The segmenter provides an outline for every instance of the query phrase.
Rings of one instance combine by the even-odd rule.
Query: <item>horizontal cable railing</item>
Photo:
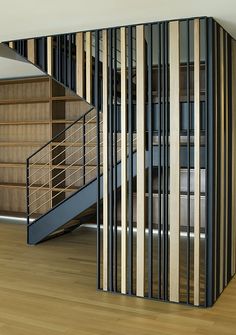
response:
[[[90,110],[73,122],[50,141],[30,156],[27,160],[27,204],[28,224],[42,215],[64,200],[70,195],[97,177],[97,126],[102,132],[102,113],[98,112],[99,120],[97,120],[97,112],[93,107]],[[100,136],[100,160],[102,162],[102,136]],[[100,173],[102,173],[102,163],[100,165]]]

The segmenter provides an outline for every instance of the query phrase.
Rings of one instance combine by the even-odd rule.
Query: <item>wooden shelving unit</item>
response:
[[[26,158],[50,140],[54,136],[88,110],[87,104],[82,99],[47,76],[42,77],[7,80],[0,80],[0,203],[0,212],[19,213],[26,213]],[[34,174],[31,181],[36,183],[31,186],[32,193],[38,188],[37,196],[45,198],[46,204],[40,208],[39,213],[45,212],[51,205],[51,197],[60,193],[60,195],[54,199],[54,204],[62,199],[68,194],[76,189],[75,187],[69,187],[64,190],[67,185],[57,185],[59,181],[57,176],[50,185],[46,174],[51,173],[52,177],[57,175],[61,171],[60,178],[64,178],[68,167],[67,161],[59,166],[55,164],[48,165],[48,155],[41,161],[37,163],[30,170]],[[66,143],[57,148],[56,152],[61,151],[70,144]],[[38,207],[36,194],[32,194],[31,200],[35,200],[34,207]],[[80,167],[79,163],[69,168],[73,172]],[[60,143],[55,142],[51,145],[51,149]],[[54,151],[49,159],[53,159]],[[92,169],[93,165],[87,167]],[[78,143],[79,147],[83,143]]]

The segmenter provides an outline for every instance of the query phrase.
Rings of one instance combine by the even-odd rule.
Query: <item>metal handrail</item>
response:
[[[76,129],[73,133],[69,135],[67,139],[65,139],[55,146],[53,146],[52,150],[48,152],[42,156],[36,161],[32,163],[32,166],[36,164],[49,153],[54,151],[57,147],[61,146],[61,144],[66,142],[68,139],[69,138],[77,132],[81,130],[81,128],[77,128],[79,129]],[[81,127],[85,126],[89,123],[92,122],[90,121],[96,117],[95,115],[93,118],[88,121],[84,124],[81,125]],[[81,136],[79,139],[80,139],[83,137]],[[36,173],[39,169],[35,172]],[[96,127],[97,126],[93,127],[96,128]],[[46,165],[46,164],[47,163],[43,164]],[[33,175],[32,173],[31,176]]]
[[[60,191],[50,199],[46,201],[38,207],[32,212],[31,211],[30,215],[33,214],[39,209],[43,206],[49,201],[51,201],[57,197],[62,193],[63,193],[73,185],[77,183],[78,181],[84,177],[85,177],[92,171],[96,170],[97,167],[93,168],[90,172],[88,172],[84,175],[75,180],[74,182],[67,186],[63,188],[64,189]],[[56,186],[52,187],[55,188],[56,188]],[[79,170],[75,171],[78,172],[78,171]],[[80,168],[82,168],[81,166]],[[49,192],[48,190],[47,192]]]
[[[30,184],[30,186],[34,185],[39,180],[48,174],[48,172],[49,172],[61,165],[61,163],[65,161],[66,159],[70,158],[74,154],[78,152],[82,149],[83,149],[83,144],[78,150],[73,153],[69,156],[68,156],[61,162],[55,166],[53,166],[53,168],[48,170],[47,173],[46,173],[38,178],[37,180]],[[57,155],[58,156],[53,157],[53,161],[54,160],[64,153],[67,150],[72,147],[74,147],[74,144],[79,142],[80,141],[82,137],[87,135],[98,126],[95,126],[77,140],[67,147]],[[30,177],[31,179],[33,175],[37,172],[41,171],[40,170],[45,168],[45,166],[51,166],[47,164],[49,163],[45,163],[43,166],[36,170],[36,172],[34,170],[34,173],[30,174],[29,178]],[[87,144],[87,145],[92,142],[93,139],[97,137],[95,135]],[[50,154],[53,151],[49,151]],[[63,142],[60,143],[64,143],[64,140]],[[33,165],[32,163],[32,165],[31,168]],[[100,123],[101,125],[101,122]],[[60,144],[59,145],[60,147]]]
[[[63,193],[72,186],[85,176],[85,178],[88,174],[97,169],[97,167],[94,167],[91,171],[87,172],[84,176],[82,176],[77,179],[72,183],[64,188],[55,195],[50,199],[46,201],[38,207],[32,212],[31,211],[30,215],[33,214],[39,209],[47,203],[47,202],[52,200],[59,196],[62,192]],[[121,150],[121,147],[117,152],[118,154]],[[76,172],[78,172],[77,170]]]
[[[31,214],[36,214],[39,209],[46,204],[52,205],[52,200],[72,186],[82,179],[84,180],[83,185],[85,185],[85,181],[88,173],[92,173],[93,169],[88,172],[84,170],[95,157],[90,158],[86,163],[86,157],[96,149],[96,145],[87,151],[85,146],[92,145],[89,143],[93,142],[97,135],[92,136],[88,135],[91,133],[102,123],[101,112],[99,114],[99,121],[95,121],[97,125],[86,131],[86,126],[97,117],[97,113],[93,106],[85,113],[56,135],[53,138],[27,158],[27,177],[26,175],[27,182],[27,208],[28,222],[29,224]],[[55,194],[51,194],[48,199],[40,204],[42,198],[46,196],[47,197],[49,192],[53,192],[53,189],[60,188],[59,186],[72,176],[81,171],[82,169],[83,171],[82,175],[74,181],[68,186],[63,187],[63,189]],[[48,155],[50,155],[46,163],[41,166],[37,170],[30,173],[30,169],[34,167],[37,162],[41,161],[43,157]],[[64,164],[65,161],[72,157],[76,157],[72,159],[72,163],[65,167],[58,173],[54,175],[51,174],[52,171]],[[69,138],[71,143],[61,151],[53,157],[52,152],[57,148],[61,146],[68,141]],[[82,165],[78,166],[74,172],[65,176],[60,177],[64,173],[72,167],[76,166],[81,159],[82,161]],[[31,180],[33,176],[37,177],[36,173],[37,173],[46,167],[48,167],[47,172],[35,180]],[[48,147],[47,153],[42,155],[39,159],[31,163],[31,160],[37,155]],[[48,180],[35,189],[36,183],[46,176]],[[74,138],[78,131],[82,130],[82,134],[76,140],[72,142],[70,138]],[[93,115],[87,120],[86,118],[91,111],[96,112],[95,116]],[[75,130],[71,127],[78,125],[82,120],[82,123],[80,127]],[[52,142],[59,142],[57,145],[51,148]],[[36,196],[38,191],[44,191],[40,196]],[[64,135],[72,128],[72,132],[67,136]],[[39,202],[36,209],[31,206],[38,202]],[[56,180],[55,186],[52,181],[59,177],[61,180]],[[54,166],[53,163],[56,159],[60,161]],[[65,152],[69,152],[68,156],[64,158]],[[59,137],[63,135],[63,139],[59,141]],[[74,145],[78,143],[82,144],[78,147]],[[30,192],[31,186],[34,189],[32,193]],[[32,195],[35,198],[32,202]],[[49,189],[44,188],[48,185]],[[71,148],[75,148],[75,150],[71,150]],[[89,138],[86,142],[87,136]],[[82,186],[78,186],[79,189]]]
[[[94,157],[92,158],[82,166],[79,166],[78,169],[58,183],[52,187],[56,189],[58,185],[59,185],[70,177],[72,176],[83,168],[89,165],[90,162],[94,160]],[[69,165],[59,173],[52,178],[51,181],[55,178],[56,178],[67,170],[69,169],[77,163],[81,158],[78,158],[75,162],[70,165]],[[29,204],[30,205],[31,205],[50,192],[51,190],[49,189],[42,195]],[[31,196],[36,193],[46,185],[48,184],[46,183],[42,185],[31,194]],[[76,182],[85,177],[88,173],[83,175],[78,179],[77,178]],[[86,155],[93,151],[97,147],[94,147],[86,153]],[[118,154],[121,150],[120,147],[117,151]],[[122,140],[120,139],[118,139],[117,144]],[[100,145],[104,144],[103,143],[101,140]],[[63,192],[62,190],[60,193]],[[50,198],[53,199],[54,197]],[[91,172],[90,170],[89,174]],[[30,187],[32,185],[31,183]],[[94,169],[96,169],[95,167]]]
[[[26,159],[27,161],[29,160],[39,152],[45,148],[47,146],[53,142],[55,142],[55,139],[62,135],[64,133],[70,128],[74,125],[79,121],[82,119],[93,110],[94,110],[94,107],[91,107],[90,109],[81,116],[74,121],[73,122],[73,123],[68,126],[60,132],[57,134],[50,140],[37,150]]]
[[[69,165],[59,173],[49,180],[51,181],[51,182],[60,175],[76,164],[81,158],[80,156],[75,162],[70,165]],[[32,193],[31,192],[31,196],[44,187],[48,183],[45,183],[42,185]],[[36,201],[40,199],[41,197],[50,192],[50,190],[47,190],[45,193],[36,199],[31,203],[28,205],[31,205]],[[72,176],[70,175],[68,176],[57,184],[52,187],[55,188],[63,182],[70,177]],[[95,158],[93,158],[88,162],[82,166],[78,167],[78,170],[73,172],[72,175],[85,166],[91,161]],[[93,151],[97,147],[93,147],[87,154]],[[53,170],[52,168],[51,172]],[[29,185],[32,186],[32,185],[33,184]],[[82,149],[84,148],[79,148]]]

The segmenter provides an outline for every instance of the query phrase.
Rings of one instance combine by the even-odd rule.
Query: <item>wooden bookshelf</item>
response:
[[[0,80],[0,202],[0,212],[19,213],[26,213],[26,158],[50,140],[61,131],[89,109],[88,104],[74,93],[47,76],[33,78],[27,78],[7,80]],[[32,194],[31,201],[34,201],[33,208],[37,208],[42,202],[37,202],[37,197],[45,197],[45,204],[36,214],[44,213],[52,204],[51,198],[59,193],[59,196],[54,198],[53,205],[60,201],[72,192],[76,190],[76,184],[71,187],[67,187],[71,184],[59,185],[61,180],[71,173],[77,170],[75,177],[79,176],[81,163],[79,162],[73,166],[69,167],[67,161],[60,165],[48,163],[59,152],[70,146],[70,143],[64,143],[56,148],[56,153],[52,149],[60,142],[55,142],[50,147],[50,153],[32,167],[30,171],[34,174],[31,179],[32,186],[31,188]],[[85,168],[90,173],[96,166],[93,162]],[[48,173],[55,179],[49,184]],[[37,196],[34,192],[37,188],[41,188],[37,191]],[[81,141],[76,146],[82,146]],[[69,177],[68,182],[72,183]],[[90,146],[95,145],[92,142]]]

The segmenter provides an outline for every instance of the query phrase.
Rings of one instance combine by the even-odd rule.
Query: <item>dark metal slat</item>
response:
[[[152,24],[147,25],[147,72],[148,82],[147,86],[148,102],[148,296],[150,299],[153,295],[153,123],[152,100]]]
[[[108,29],[108,43],[109,57],[108,62],[109,72],[108,76],[109,76],[109,129],[109,184],[109,290],[113,291],[113,242],[114,238],[113,229],[113,215],[114,211],[113,186],[113,130],[114,132],[113,125],[113,61],[112,56],[113,46],[112,29]]]
[[[186,40],[187,60],[186,64],[187,68],[187,120],[187,270],[187,288],[186,286],[187,292],[186,291],[187,301],[188,305],[190,302],[190,112],[191,114],[190,105],[190,33],[190,29],[189,24],[190,26],[190,22],[188,19],[186,22],[187,27],[186,32]]]
[[[100,175],[100,131],[99,100],[99,96],[101,92],[101,90],[99,84],[99,31],[96,31],[95,34],[95,81],[94,79],[95,87],[94,91],[95,95],[95,105],[96,111],[97,129],[96,127],[97,135],[97,147],[96,151],[97,157],[97,206],[96,204],[97,210],[97,289],[100,289],[101,286],[100,281],[101,255],[100,248],[101,230],[100,225],[101,227],[100,216],[100,196],[101,192]]]
[[[162,178],[162,170],[161,166],[162,158],[161,160],[162,150],[162,108],[161,97],[162,93],[161,90],[162,84],[161,80],[162,74],[161,66],[162,68],[161,61],[162,44],[161,33],[161,23],[158,23],[159,46],[158,49],[158,84],[157,82],[158,88],[158,101],[159,111],[158,134],[159,155],[158,164],[158,196],[159,194],[158,201],[158,215],[159,219],[158,230],[158,256],[157,254],[158,260],[158,298],[161,299],[162,297],[162,243],[161,238],[162,222],[161,218],[162,214],[162,203],[161,199],[162,191],[162,186],[161,182]]]
[[[129,161],[128,168],[128,178],[129,182],[128,187],[128,209],[129,207],[128,220],[129,231],[128,240],[128,294],[133,294],[133,107],[132,84],[132,59],[133,55],[132,44],[132,27],[129,26],[128,29],[128,136],[129,150],[128,163]]]
[[[114,149],[114,291],[117,291],[117,260],[118,256],[117,251],[117,203],[118,199],[117,194],[117,88],[116,84],[117,82],[117,31],[115,28],[113,31],[113,48],[114,68],[113,72],[114,98]]]

